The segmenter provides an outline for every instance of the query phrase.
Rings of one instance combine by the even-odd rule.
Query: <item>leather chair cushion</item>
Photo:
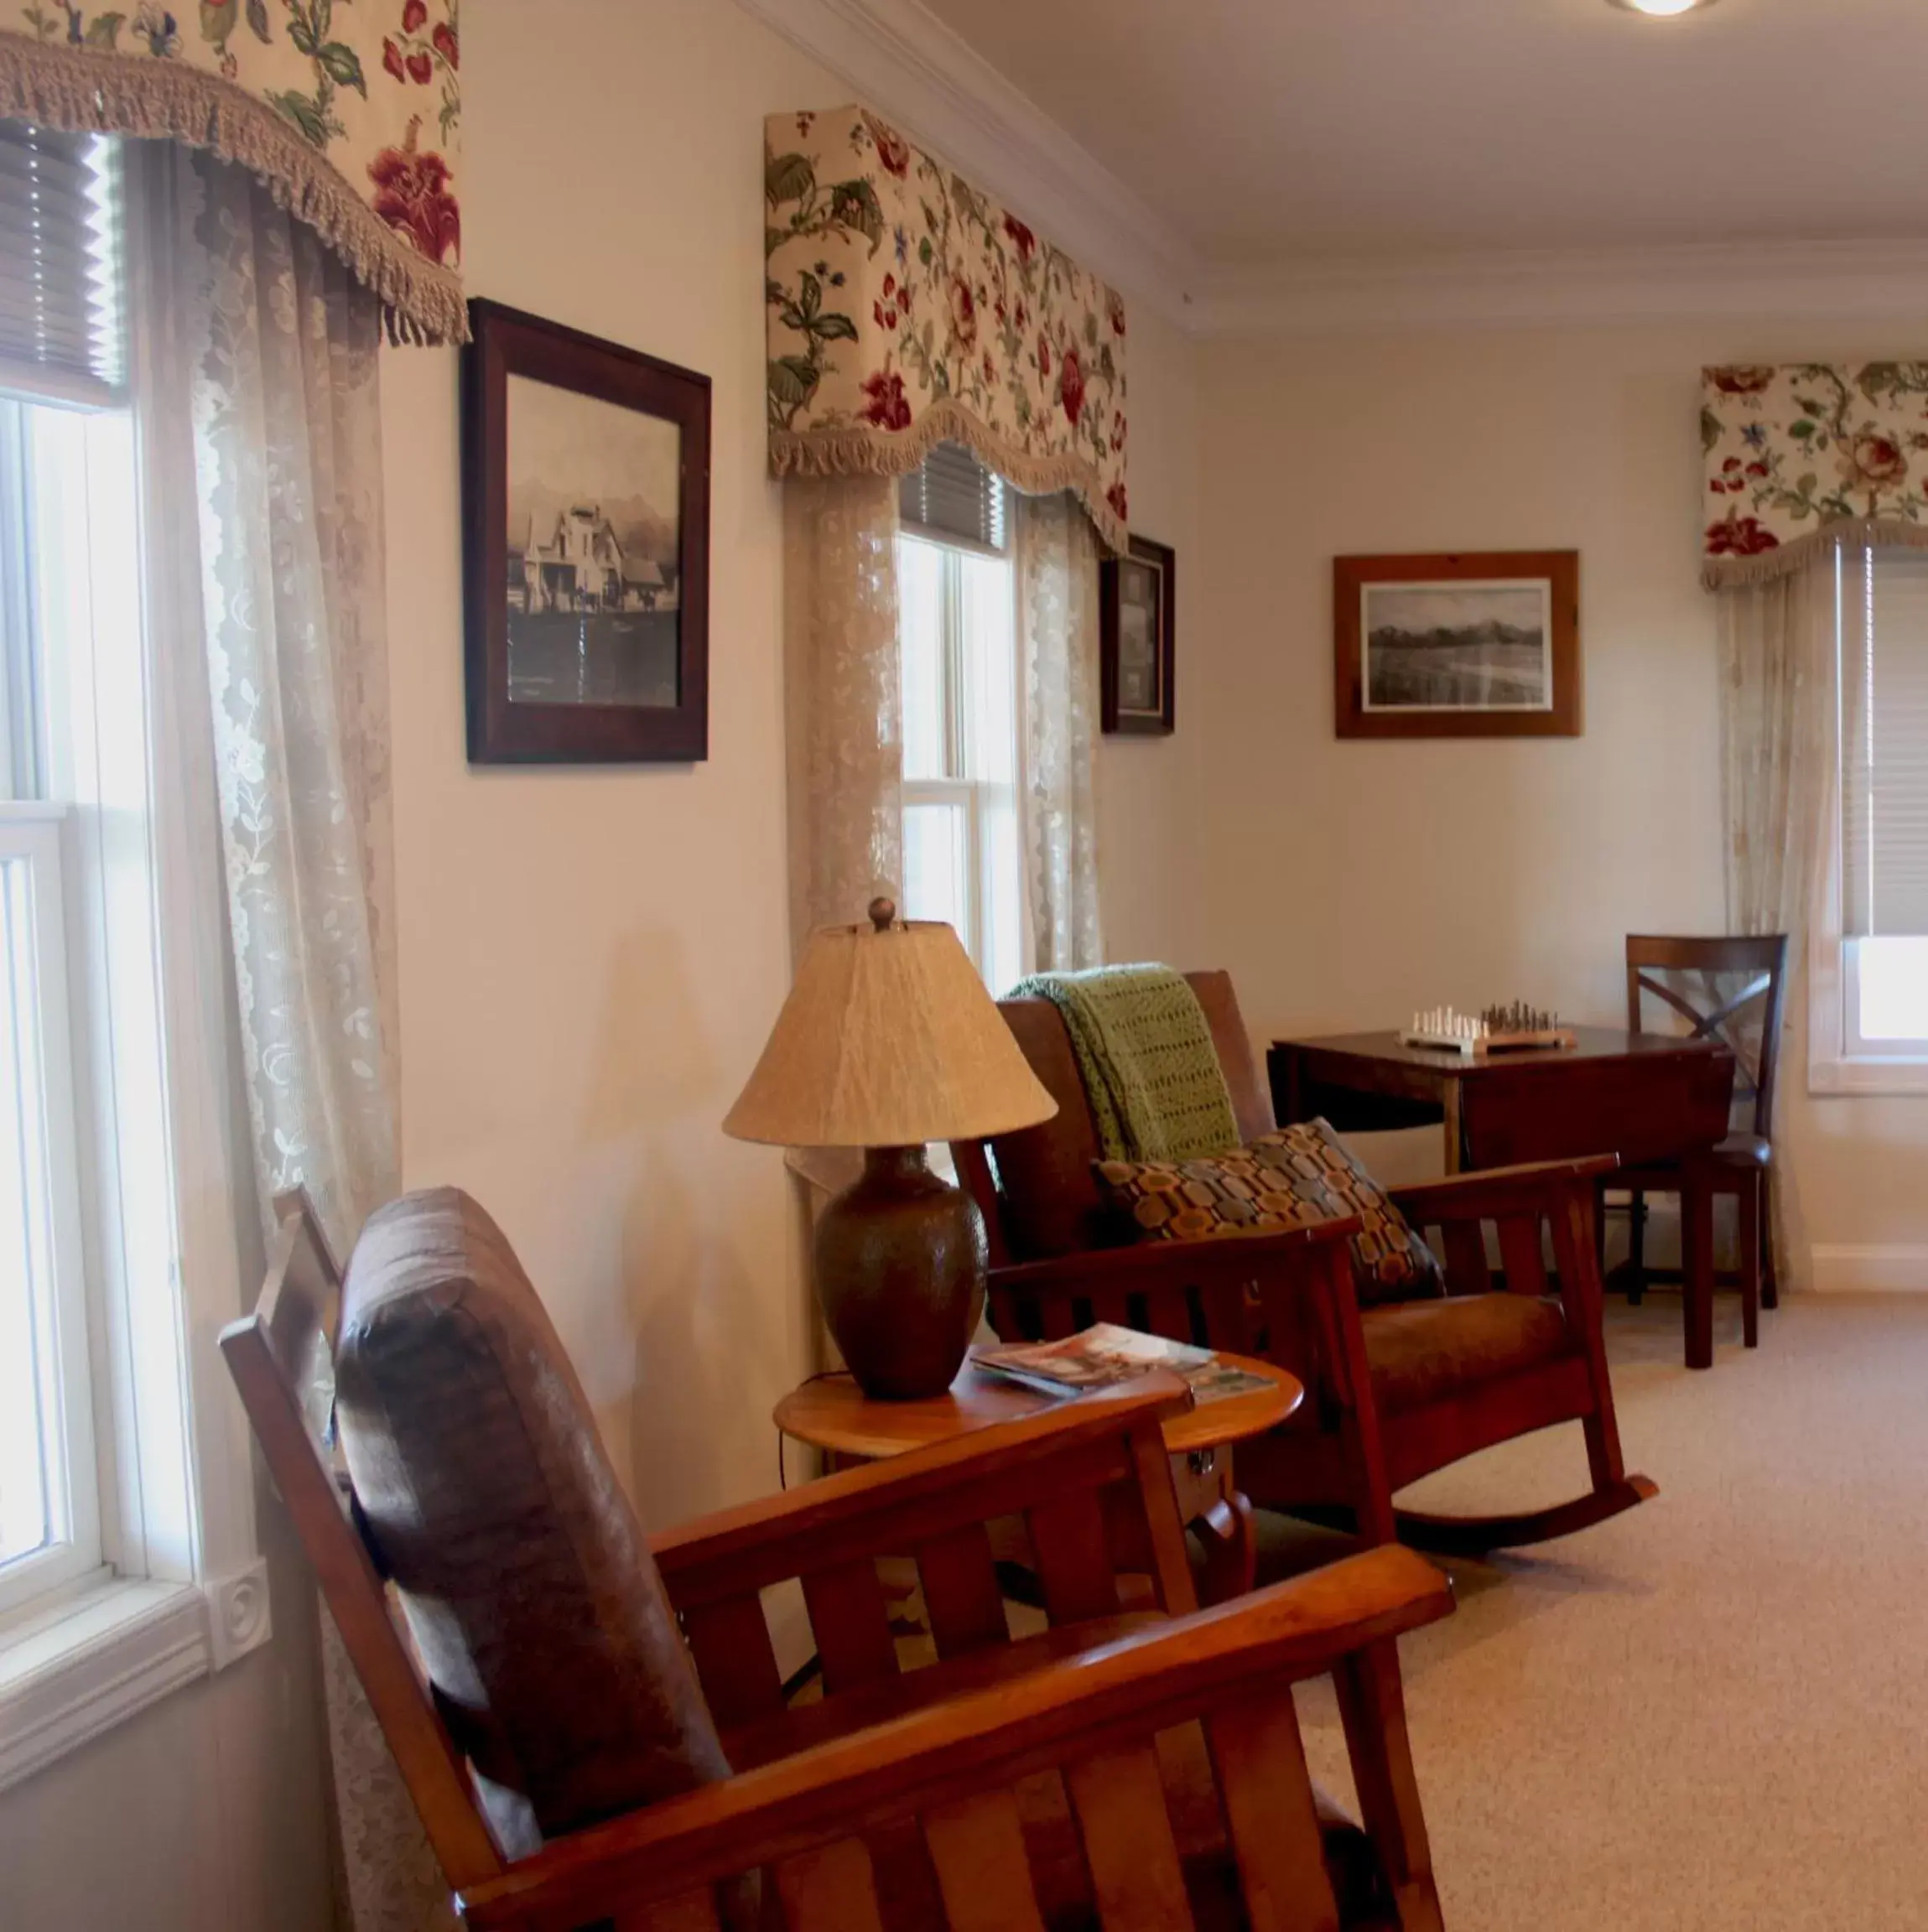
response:
[[[1097,1176],[1145,1239],[1184,1239],[1280,1231],[1357,1214],[1364,1225],[1352,1242],[1356,1290],[1362,1305],[1442,1294],[1443,1285],[1437,1259],[1393,1203],[1322,1119],[1270,1133],[1234,1153],[1178,1162],[1099,1161]]]
[[[1383,1415],[1416,1409],[1469,1390],[1508,1374],[1529,1368],[1570,1352],[1573,1345],[1563,1308],[1557,1301],[1500,1291],[1374,1308],[1362,1317],[1365,1348],[1377,1403]]]
[[[516,1856],[550,1837],[730,1774],[727,1763],[643,1532],[616,1480],[577,1379],[543,1306],[500,1228],[465,1192],[443,1187],[402,1197],[370,1218],[353,1255],[345,1285],[336,1365],[336,1413],[340,1440],[372,1542],[399,1592],[410,1628],[455,1741],[483,1776],[491,1817]]]

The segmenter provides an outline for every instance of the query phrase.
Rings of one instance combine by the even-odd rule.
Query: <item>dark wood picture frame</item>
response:
[[[1568,550],[1536,553],[1463,553],[1334,558],[1333,579],[1336,734],[1342,738],[1579,736],[1582,730],[1582,699],[1578,621],[1579,553]],[[1367,647],[1362,616],[1365,589],[1376,584],[1442,587],[1514,582],[1544,582],[1548,587],[1546,661],[1551,687],[1545,708],[1477,709],[1443,703],[1437,706],[1375,709],[1367,704]]]
[[[709,531],[711,387],[709,377],[480,298],[469,303],[472,338],[463,351],[461,380],[467,753],[471,763],[689,762],[707,758]],[[533,703],[509,698],[507,377],[513,374],[672,422],[678,430],[676,703],[673,706],[637,703]]]
[[[1123,560],[1108,557],[1100,566],[1101,730],[1107,734],[1169,735],[1175,726],[1175,553],[1170,547],[1135,535],[1129,538],[1129,561],[1156,571],[1161,582],[1155,648],[1159,687],[1157,704],[1149,707],[1128,706],[1121,698],[1120,659]]]

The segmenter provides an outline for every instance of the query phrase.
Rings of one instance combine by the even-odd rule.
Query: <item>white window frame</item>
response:
[[[993,811],[1003,808],[1016,813],[1024,733],[1022,680],[1014,661],[1011,673],[1013,699],[1013,778],[1010,782],[960,776],[902,780],[902,804],[906,813],[919,804],[964,808],[965,880],[964,928],[958,937],[987,984],[985,826]],[[942,612],[940,623],[946,768],[950,774],[969,773],[978,762],[969,738],[971,715],[964,646],[962,558],[978,556],[1001,564],[1012,572],[1014,651],[1016,647],[1016,564],[1011,552],[945,532],[907,525],[900,530],[899,543],[921,544],[938,553],[942,563]],[[1021,891],[1018,906],[1020,969],[1033,957],[1029,907]],[[993,985],[994,995],[1009,989]]]
[[[61,844],[63,807],[0,799],[0,891],[13,900],[7,912],[21,917],[31,936],[23,1012],[14,1012],[11,1000],[0,1000],[0,1027],[19,1030],[27,1091],[40,1098],[38,1122],[20,1121],[23,1156],[37,1144],[44,1171],[22,1176],[46,1216],[34,1270],[43,1291],[31,1315],[47,1338],[36,1350],[40,1454],[50,1537],[46,1545],[0,1567],[0,1618],[101,1571],[101,1513],[90,1363],[87,1275],[83,1243]],[[21,888],[16,896],[6,880],[10,873]]]
[[[226,913],[195,556],[195,506],[172,485],[195,474],[184,399],[146,376],[135,331],[133,432],[141,570],[102,558],[78,598],[60,657],[65,742],[76,754],[64,783],[68,952],[100,1531],[100,1564],[87,1576],[0,1619],[0,1792],[170,1692],[247,1654],[271,1636],[266,1572],[256,1536],[250,1436],[216,1345],[220,1327],[242,1311],[242,1218],[253,1219],[244,1155],[234,1149]],[[133,313],[174,319],[156,293],[137,200],[129,195]],[[153,1144],[166,1148],[164,1162],[121,1156]]]
[[[1928,1094],[1928,1041],[1867,1041],[1858,1034],[1860,939],[1844,932],[1842,778],[1844,735],[1845,681],[1842,676],[1846,567],[1846,548],[1837,548],[1832,614],[1832,696],[1819,777],[1822,802],[1810,913],[1808,953],[1808,1085],[1811,1093],[1823,1096]]]

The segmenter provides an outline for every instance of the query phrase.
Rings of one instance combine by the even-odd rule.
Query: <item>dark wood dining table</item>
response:
[[[1705,1157],[1727,1133],[1735,1069],[1732,1052],[1711,1041],[1578,1026],[1574,1046],[1480,1056],[1403,1045],[1393,1031],[1273,1041],[1267,1056],[1275,1111],[1282,1124],[1324,1117],[1338,1132],[1369,1132],[1440,1124],[1447,1172],[1612,1152],[1628,1163],[1671,1161],[1681,1164],[1686,1363],[1695,1368],[1712,1366],[1713,1265],[1711,1174]]]

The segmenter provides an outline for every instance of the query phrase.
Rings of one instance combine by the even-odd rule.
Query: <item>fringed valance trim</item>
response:
[[[1774,581],[1796,574],[1839,547],[1928,548],[1928,526],[1896,518],[1838,519],[1794,539],[1745,554],[1710,557],[1704,561],[1700,581],[1710,590]]]
[[[1021,491],[1072,491],[1108,548],[1122,552],[1130,512],[1127,484],[1127,319],[1122,298],[1008,209],[859,104],[772,116],[767,121],[764,196],[768,427],[773,472],[896,474],[914,468],[939,441],[960,441]]]
[[[1027,496],[1071,491],[1088,515],[1102,543],[1115,555],[1127,550],[1127,527],[1106,499],[1094,468],[1068,451],[1043,456],[1024,452],[991,430],[955,401],[943,401],[928,407],[909,429],[889,434],[860,427],[795,431],[772,429],[769,444],[772,474],[819,476],[857,475],[902,475],[917,469],[937,445],[948,441],[964,444],[1010,485]]]
[[[30,120],[58,129],[171,139],[213,153],[258,176],[287,211],[312,227],[383,304],[392,340],[439,344],[466,341],[470,333],[459,273],[428,257],[383,221],[330,161],[274,108],[216,75],[178,62],[63,45],[42,45],[8,33],[0,36],[0,117]]]

